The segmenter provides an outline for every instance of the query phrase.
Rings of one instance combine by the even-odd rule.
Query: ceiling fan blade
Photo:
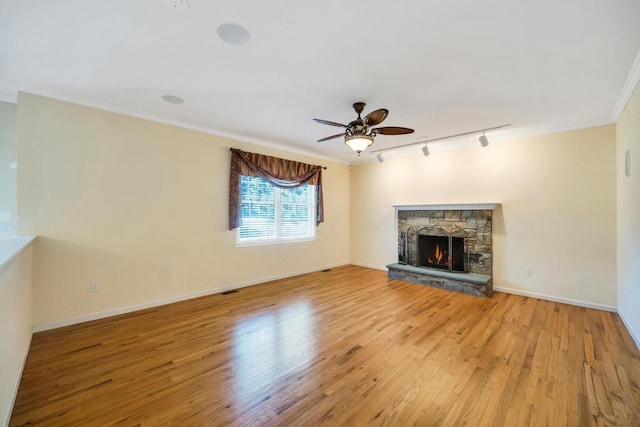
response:
[[[342,133],[338,134],[323,138],[318,140],[317,142],[322,142],[336,138],[340,137],[345,135],[345,133]]]
[[[386,119],[386,118],[388,114],[388,110],[386,109],[378,109],[368,114],[363,120],[366,125],[370,126],[374,126],[379,124]]]
[[[401,127],[394,127],[390,126],[388,127],[384,127],[372,129],[372,132],[374,132],[378,134],[387,135],[396,135],[409,134],[414,132],[414,130],[412,129]]]
[[[319,119],[314,118],[313,120],[319,123],[328,125],[340,127],[347,128],[347,125],[342,124],[335,122]]]

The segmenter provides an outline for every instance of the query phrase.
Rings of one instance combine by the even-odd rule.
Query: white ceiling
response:
[[[16,89],[32,92],[249,140],[284,146],[291,150],[352,163],[374,159],[369,151],[359,159],[339,139],[317,144],[319,138],[339,133],[341,129],[312,122],[312,117],[345,123],[355,118],[352,102],[366,101],[365,113],[382,107],[391,110],[383,125],[416,128],[411,136],[378,136],[372,149],[381,148],[508,123],[513,126],[493,136],[498,138],[607,123],[615,120],[615,110],[640,49],[640,0],[543,0],[533,1],[493,0],[321,1],[299,0],[189,0],[189,9],[176,11],[164,0],[0,0],[0,99],[15,99]],[[237,23],[250,30],[251,42],[240,46],[228,44],[219,39],[215,29],[225,23]],[[186,103],[177,106],[160,100],[166,94],[182,97]]]

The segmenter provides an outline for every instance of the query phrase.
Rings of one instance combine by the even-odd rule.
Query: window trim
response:
[[[282,227],[282,206],[281,191],[284,189],[275,186],[262,178],[268,185],[271,185],[275,191],[275,227],[276,237],[245,239],[240,240],[241,226],[236,228],[235,245],[237,247],[258,246],[283,244],[305,242],[315,241],[317,237],[316,230],[316,210],[317,200],[316,196],[317,186],[309,184],[303,184],[308,187],[309,234],[304,236],[294,237],[281,237]],[[242,203],[242,191],[240,194],[240,203]]]

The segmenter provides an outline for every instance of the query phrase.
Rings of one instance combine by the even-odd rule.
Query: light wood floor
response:
[[[640,359],[636,347],[616,314],[500,293],[481,298],[388,279],[385,272],[348,266],[251,287],[229,295],[219,294],[34,335],[10,425],[87,426],[128,425],[160,426],[249,425],[372,425],[515,426],[640,425]]]

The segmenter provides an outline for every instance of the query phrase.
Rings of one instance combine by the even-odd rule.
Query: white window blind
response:
[[[282,189],[275,187],[260,177],[246,176],[241,176],[241,202],[242,224],[237,230],[237,243],[242,244],[269,243],[315,238],[315,186],[305,185],[290,189]]]

